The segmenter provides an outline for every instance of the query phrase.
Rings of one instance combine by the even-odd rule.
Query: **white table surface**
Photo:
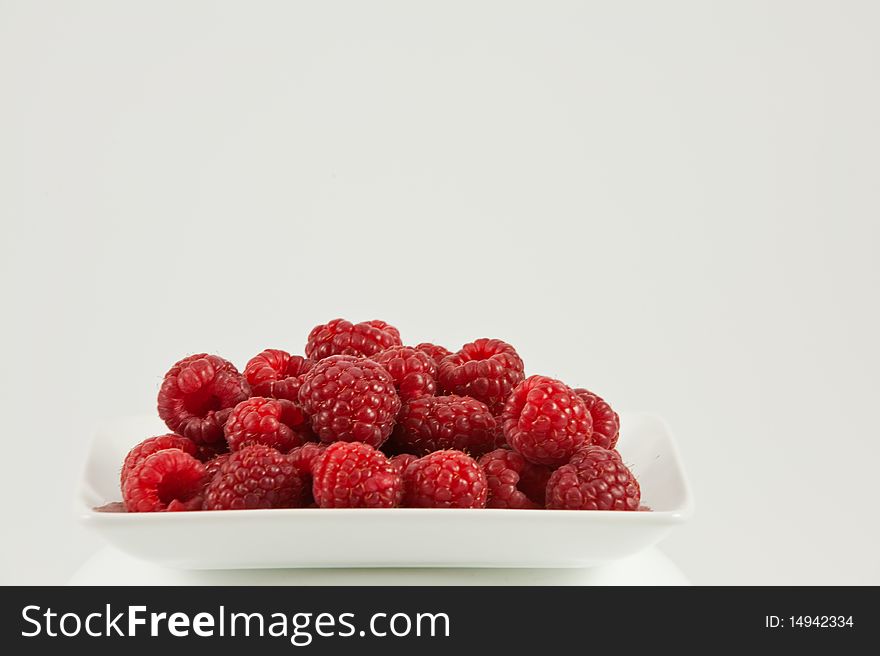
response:
[[[69,579],[69,585],[687,585],[689,581],[679,568],[656,547],[603,567],[572,569],[502,569],[453,568],[367,569],[276,569],[254,570],[173,570],[134,558],[110,546],[105,546],[88,558]]]

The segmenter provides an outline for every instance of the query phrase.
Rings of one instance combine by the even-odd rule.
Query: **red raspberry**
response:
[[[393,429],[395,417],[400,408],[400,401],[392,378],[384,368],[370,359],[339,355],[322,359],[306,376],[299,392],[300,402],[310,417],[313,430],[323,442],[346,441],[359,441],[378,447],[387,439]]]
[[[123,501],[128,512],[153,512],[198,509],[201,505],[201,495],[206,475],[205,466],[190,454],[178,448],[162,449],[151,454],[135,465],[127,475],[122,487]]]
[[[288,458],[295,466],[301,477],[305,481],[307,476],[311,480],[313,469],[316,459],[322,455],[326,449],[326,445],[314,442],[307,442],[301,446],[295,448],[288,453]]]
[[[158,394],[158,407],[159,415],[171,430],[187,437],[198,443],[212,443],[223,440],[223,427],[233,407],[250,396],[249,385],[230,362],[217,356],[206,354],[198,354],[179,361],[166,374]]]
[[[323,453],[326,449],[326,445],[314,442],[307,442],[301,446],[294,448],[288,455],[288,459],[295,467],[303,483],[303,506],[310,506],[315,503],[312,492],[313,474],[313,470],[317,460]]]
[[[203,359],[208,359],[217,369],[221,369],[228,372],[238,374],[239,372],[233,363],[219,356],[205,353],[200,353],[188,356],[175,363],[172,367],[165,375],[166,377],[172,374],[179,374],[180,370],[191,364]]]
[[[482,508],[486,506],[488,490],[486,475],[475,460],[461,451],[449,450],[441,450],[425,456],[408,466],[404,476],[405,493],[404,498],[404,505],[410,507],[459,508]]]
[[[402,478],[397,469],[385,455],[367,444],[359,442],[337,442],[327,447],[323,455],[314,461],[313,495],[320,508],[390,508],[399,506],[403,490]]]
[[[371,320],[364,323],[390,334],[396,341],[398,345],[402,344],[399,330],[395,327],[381,320]]]
[[[220,454],[205,462],[206,477],[209,482],[213,479],[231,455],[229,452]]]
[[[549,467],[534,464],[527,461],[517,452],[506,449],[498,449],[484,455],[478,462],[486,474],[489,491],[487,508],[536,509],[544,507],[546,484],[552,471]]]
[[[400,397],[402,401],[428,396],[433,396],[436,390],[435,380],[438,367],[431,357],[410,347],[398,346],[383,350],[370,358],[384,367],[391,375],[394,380]]]
[[[504,434],[509,444],[532,463],[556,466],[566,463],[578,448],[589,443],[592,431],[591,418],[582,399],[570,388],[560,381],[544,376],[531,376],[517,386],[506,403],[501,418]]]
[[[418,351],[423,352],[433,359],[438,366],[444,357],[452,354],[453,353],[444,347],[430,343],[420,343],[413,348]]]
[[[302,502],[302,482],[295,467],[285,455],[266,445],[254,444],[232,453],[206,488],[204,506],[205,510],[232,510],[266,508],[284,508],[299,507]]]
[[[524,379],[524,370],[522,361],[512,346],[500,340],[482,338],[463,346],[460,351],[444,358],[438,366],[438,381],[441,388],[445,393],[472,397],[485,403],[493,413],[498,412],[514,387]]]
[[[397,452],[424,455],[434,451],[449,449],[464,451],[477,457],[497,447],[503,440],[499,433],[495,419],[486,405],[472,398],[452,395],[436,397],[425,397],[413,400],[402,407],[391,440],[391,448]]]
[[[298,404],[288,400],[258,397],[253,397],[240,403],[234,408],[227,421],[224,428],[226,439],[233,452],[251,444],[264,444],[285,453],[314,437],[305,414]]]
[[[283,350],[271,349],[266,349],[249,361],[246,366],[244,373],[254,395],[275,398],[297,401],[298,390],[302,381],[302,376],[314,366],[314,361],[300,356],[293,356]]]
[[[569,463],[559,468],[551,475],[547,487],[547,507],[553,509],[584,510],[606,510],[637,511],[640,505],[640,488],[638,482],[627,467],[623,463],[617,452],[596,446],[586,446],[573,455]]]
[[[592,419],[593,430],[591,443],[607,449],[612,449],[616,446],[619,436],[620,422],[618,414],[602,398],[583,388],[575,388],[574,392],[583,400]]]
[[[415,454],[403,453],[394,456],[390,458],[392,464],[403,477],[407,469],[411,464],[419,459]]]
[[[173,448],[179,449],[195,457],[197,451],[196,444],[189,439],[175,434],[165,434],[159,436],[151,437],[141,442],[131,449],[124,460],[120,476],[120,481],[122,485],[132,469],[149,456],[158,451]]]
[[[309,334],[305,352],[307,357],[316,360],[321,360],[333,355],[371,356],[385,349],[402,344],[397,329],[379,320],[354,324],[343,319],[335,319],[325,324],[316,326]]]

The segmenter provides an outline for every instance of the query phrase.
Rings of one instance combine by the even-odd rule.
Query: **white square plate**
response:
[[[293,509],[129,514],[94,511],[95,507],[120,499],[118,471],[129,448],[147,436],[168,432],[157,418],[128,418],[104,426],[92,442],[77,500],[77,511],[85,523],[122,551],[157,564],[184,569],[229,569],[307,567],[589,567],[627,557],[656,543],[692,514],[692,498],[671,433],[661,418],[644,414],[626,414],[621,417],[622,429],[619,450],[641,484],[642,500],[653,512],[572,511],[476,509]]]

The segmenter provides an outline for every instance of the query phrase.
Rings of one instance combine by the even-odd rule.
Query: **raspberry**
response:
[[[203,359],[208,359],[217,369],[221,369],[228,372],[238,374],[239,372],[233,363],[219,356],[205,353],[200,353],[188,356],[178,361],[172,367],[165,375],[165,377],[173,373],[176,375],[180,370],[197,361]]]
[[[378,320],[354,324],[343,319],[335,319],[325,324],[316,326],[309,334],[305,352],[307,357],[316,360],[321,360],[333,355],[371,356],[389,347],[401,345],[400,335],[396,328]]]
[[[212,480],[226,461],[227,461],[231,454],[227,452],[227,453],[220,454],[204,463],[206,471],[206,477],[208,481]]]
[[[487,507],[491,508],[532,509],[543,508],[545,501],[545,489],[552,470],[548,467],[534,464],[527,461],[517,452],[506,449],[498,449],[484,455],[478,462],[486,474],[489,490]]]
[[[205,489],[204,509],[209,510],[232,510],[266,508],[288,508],[301,506],[302,500],[302,482],[294,466],[287,457],[271,447],[261,444],[253,444],[231,454]]]
[[[506,403],[501,418],[504,434],[509,444],[532,463],[555,466],[565,464],[578,448],[589,443],[592,431],[591,417],[583,400],[570,388],[560,381],[544,376],[531,376],[517,386]]]
[[[310,415],[312,428],[323,442],[346,441],[364,442],[375,447],[380,446],[388,437],[393,429],[395,417],[400,408],[400,401],[391,376],[382,366],[369,359],[343,355],[324,358],[307,374],[299,391],[299,399],[306,412]]]
[[[305,481],[307,476],[311,480],[314,464],[316,459],[321,456],[326,449],[326,445],[313,442],[307,442],[301,446],[295,448],[288,453],[288,458],[297,470],[301,477]]]
[[[395,452],[422,455],[435,451],[449,449],[464,451],[477,457],[497,447],[503,440],[499,433],[495,419],[486,405],[472,398],[452,395],[436,397],[425,397],[413,400],[402,407],[391,440],[391,447]]]
[[[408,453],[404,453],[393,456],[390,460],[392,464],[402,476],[403,476],[409,466],[414,462],[418,460],[418,456]]]
[[[224,428],[226,439],[233,452],[251,444],[264,444],[285,453],[313,438],[313,434],[309,426],[307,418],[299,405],[286,399],[253,397],[236,405],[229,417]]]
[[[313,474],[314,466],[318,458],[322,455],[326,448],[326,445],[313,442],[307,442],[301,446],[294,448],[287,456],[289,461],[293,464],[297,471],[303,484],[303,506],[310,506],[314,504],[314,500],[312,492]]]
[[[363,323],[388,333],[395,339],[398,345],[402,344],[399,330],[386,322],[379,320],[371,320]]]
[[[158,451],[173,448],[179,449],[195,457],[197,451],[196,444],[189,439],[175,434],[165,434],[146,439],[131,449],[124,460],[120,476],[120,481],[122,485],[132,469],[149,456]]]
[[[463,346],[461,350],[444,358],[438,366],[438,381],[442,390],[446,393],[472,397],[485,403],[493,413],[498,412],[513,388],[524,379],[524,370],[522,361],[512,346],[500,340],[482,338]]]
[[[475,460],[463,452],[454,450],[434,451],[409,465],[404,474],[404,483],[405,487],[404,504],[409,507],[459,508],[482,508],[486,506],[488,490],[486,475]]]
[[[430,343],[420,343],[414,347],[416,350],[424,353],[433,359],[438,366],[444,357],[452,354],[453,353],[444,347]]]
[[[575,388],[574,392],[583,400],[592,419],[593,430],[591,443],[607,449],[612,449],[616,446],[619,436],[620,422],[618,414],[602,398],[583,388]]]
[[[201,494],[206,475],[205,466],[190,454],[178,448],[162,449],[151,454],[135,465],[127,475],[122,486],[123,501],[128,512],[153,512],[198,509],[201,505]]]
[[[293,356],[283,350],[271,349],[266,349],[249,361],[245,368],[244,374],[252,389],[252,393],[258,396],[276,398],[297,401],[298,390],[302,381],[302,376],[314,366],[314,361],[300,356]]]
[[[393,378],[400,397],[402,401],[428,396],[433,396],[436,390],[435,382],[437,366],[433,359],[426,354],[409,347],[398,346],[383,350],[370,358],[384,367]]]
[[[367,444],[359,442],[337,442],[327,447],[323,455],[314,462],[313,496],[320,508],[390,508],[399,506],[403,491],[402,477],[397,469],[385,455]]]
[[[166,374],[158,394],[158,407],[159,415],[172,431],[188,437],[198,443],[212,443],[222,440],[224,425],[233,407],[250,396],[249,385],[230,362],[217,356],[206,354],[198,354],[179,361]]]
[[[640,505],[640,488],[638,482],[627,467],[623,463],[618,453],[598,446],[588,446],[575,452],[568,464],[562,466],[552,474],[547,485],[547,507],[553,509],[582,510],[606,510],[637,511]]]

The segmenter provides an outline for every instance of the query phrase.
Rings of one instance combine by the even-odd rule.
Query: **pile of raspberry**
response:
[[[454,352],[429,342],[404,347],[398,329],[380,320],[355,323],[338,318],[311,330],[302,356],[270,348],[248,360],[243,372],[218,355],[194,354],[175,363],[165,375],[158,394],[158,413],[171,432],[143,440],[128,453],[120,470],[123,507],[128,512],[267,509],[276,508],[484,508],[640,511],[639,484],[616,450],[620,426],[618,414],[598,395],[540,374],[526,377],[523,362],[512,345],[497,339],[476,339]]]

